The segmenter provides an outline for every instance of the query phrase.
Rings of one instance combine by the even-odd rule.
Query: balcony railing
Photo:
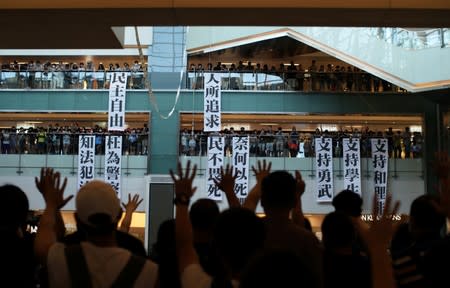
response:
[[[221,74],[221,90],[258,90],[299,91],[310,92],[314,91],[327,92],[357,92],[390,93],[407,92],[401,88],[368,73],[359,71],[335,71],[331,72],[285,71],[280,72],[272,71],[251,72],[247,71],[187,71],[186,76],[186,89],[203,89],[204,73],[212,72]],[[2,69],[0,73],[0,89],[108,89],[113,71],[88,71],[84,70],[68,71],[21,71]],[[127,89],[146,89],[146,85],[143,72],[126,72],[127,76]]]
[[[108,89],[111,77],[115,71],[95,71],[83,70],[35,71],[22,71],[3,69],[0,72],[0,88],[3,89]],[[141,72],[125,72],[127,75],[127,89],[144,89],[144,72],[140,71]]]
[[[359,71],[352,72],[346,71],[321,72],[301,71],[285,71],[281,72],[273,71],[259,72],[237,71],[189,71],[187,74],[186,88],[196,90],[203,89],[204,85],[204,73],[219,73],[221,76],[221,86],[222,90],[266,90],[299,91],[310,92],[314,91],[327,92],[357,92],[390,93],[407,92],[401,88],[368,73]]]

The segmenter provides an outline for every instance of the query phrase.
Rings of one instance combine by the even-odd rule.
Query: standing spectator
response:
[[[143,81],[142,67],[140,63],[136,60],[135,60],[133,65],[131,68],[131,77],[133,85],[132,84],[133,89],[143,89],[142,81]]]
[[[400,131],[398,131],[393,135],[394,149],[394,158],[401,158],[402,148],[401,144],[402,136]]]
[[[410,129],[409,127],[405,127],[405,129],[402,135],[402,139],[404,147],[405,153],[405,159],[409,159],[411,156],[411,134]]]
[[[125,286],[142,287],[154,287],[157,275],[157,267],[154,263],[139,256],[134,256],[127,250],[117,247],[115,235],[118,220],[121,213],[120,204],[115,191],[110,184],[97,180],[91,181],[80,188],[76,197],[76,219],[78,226],[86,235],[86,240],[78,245],[66,245],[58,241],[55,229],[55,220],[54,215],[58,212],[58,208],[67,203],[68,199],[63,196],[66,180],[60,185],[60,173],[53,173],[53,169],[45,169],[41,174],[40,179],[36,179],[36,184],[43,195],[46,203],[46,208],[41,218],[35,242],[35,252],[43,264],[47,264],[50,287],[67,287],[70,282],[72,287],[88,287],[94,284],[99,287],[121,287]]]
[[[303,194],[305,186],[300,174],[296,172],[296,178],[286,171],[276,171],[271,173],[262,180],[261,187],[261,205],[263,208],[266,216],[264,220],[267,234],[265,244],[265,248],[274,249],[282,249],[298,256],[308,269],[311,276],[316,287],[322,287],[323,280],[322,263],[322,248],[318,240],[314,234],[304,228],[304,217],[301,211],[301,195]],[[298,218],[294,218],[295,212],[298,208],[300,213]],[[290,217],[291,210],[293,214],[292,221]]]

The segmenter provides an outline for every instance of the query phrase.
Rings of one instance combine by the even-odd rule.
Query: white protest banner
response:
[[[350,190],[360,195],[361,195],[361,179],[360,146],[360,138],[343,138],[343,152],[344,174],[344,189]]]
[[[78,164],[78,189],[85,184],[90,181],[94,179],[95,169],[95,135],[79,135],[79,139]]]
[[[114,72],[111,77],[110,81],[109,92],[108,125],[108,131],[125,131],[125,110],[126,96],[127,72]]]
[[[222,200],[222,192],[218,188],[214,182],[214,178],[218,180],[220,176],[221,168],[223,166],[224,150],[224,137],[218,136],[209,136],[207,142],[207,155],[208,159],[207,174],[206,172],[208,198],[218,201]]]
[[[221,73],[205,73],[204,76],[204,131],[221,131]]]
[[[379,214],[381,215],[383,212],[386,199],[387,191],[388,165],[389,154],[388,153],[388,143],[387,139],[377,138],[379,139],[371,139],[372,161],[372,166],[374,173],[374,191],[375,191]]]
[[[315,138],[315,145],[316,175],[317,191],[316,200],[319,202],[331,202],[334,194],[333,191],[333,168],[332,145],[332,139],[320,137],[321,138]]]
[[[244,136],[242,137],[232,137],[232,149],[233,153],[232,158],[232,165],[234,169],[234,174],[232,174],[236,176],[234,191],[237,197],[242,201],[247,197],[248,193],[248,185],[249,163],[249,136]]]
[[[105,181],[111,184],[114,188],[119,198],[121,198],[121,180],[122,146],[122,136],[106,136],[105,146]]]

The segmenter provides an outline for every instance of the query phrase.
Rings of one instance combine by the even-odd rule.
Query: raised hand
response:
[[[267,163],[266,164],[266,160],[263,160],[263,162],[259,161],[257,163],[257,168],[254,167],[256,166],[252,166],[252,170],[255,174],[256,178],[258,184],[261,184],[262,180],[268,175],[270,174],[271,167],[272,163],[271,162]]]
[[[233,175],[233,168],[231,165],[227,164],[225,170],[225,172],[222,166],[221,168],[220,175],[220,180],[214,179],[214,182],[220,190],[222,190],[225,194],[230,207],[240,207],[241,205],[234,191],[235,183],[237,176],[238,175]]]
[[[303,194],[305,190],[306,185],[302,178],[301,173],[300,171],[296,170],[295,173],[296,187],[296,191],[297,197],[301,197]]]
[[[131,199],[131,195],[129,193],[128,195],[128,202],[126,203],[121,203],[125,211],[125,213],[133,213],[138,207],[142,202],[143,200],[142,198],[141,200],[138,194],[135,194]]]
[[[73,197],[73,194],[64,199],[64,191],[67,183],[67,179],[66,177],[61,185],[60,180],[60,173],[58,172],[55,173],[52,168],[41,168],[40,178],[35,177],[35,182],[36,186],[43,196],[46,203],[46,205],[51,205],[59,209],[65,206]]]
[[[216,184],[219,189],[225,192],[233,191],[234,192],[235,181],[237,177],[237,175],[233,175],[233,168],[231,165],[227,164],[225,170],[221,166],[220,175],[220,180],[214,179],[214,183]]]
[[[397,214],[400,204],[397,200],[392,208],[391,206],[392,198],[390,194],[387,195],[384,210],[381,216],[379,216],[379,207],[377,203],[376,195],[374,193],[372,214],[373,216],[373,221],[369,227],[365,226],[361,222],[357,222],[356,228],[364,241],[367,245],[370,250],[376,250],[377,248],[384,249],[388,247],[393,235],[395,229],[395,225],[393,224],[392,215]]]
[[[176,176],[172,169],[170,170],[170,174],[173,180],[175,185],[175,189],[176,199],[182,202],[188,202],[192,196],[195,192],[197,188],[192,186],[194,178],[195,178],[197,169],[197,165],[193,166],[191,171],[191,163],[190,159],[187,163],[185,174],[183,175],[181,163],[178,163],[178,170]]]

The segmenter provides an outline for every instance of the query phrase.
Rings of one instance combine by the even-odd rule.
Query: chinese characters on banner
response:
[[[204,76],[204,131],[221,131],[221,74],[217,73],[205,73]]]
[[[109,95],[108,131],[124,131],[125,121],[125,100],[126,92],[127,72],[114,72],[112,75],[110,80]]]
[[[343,138],[343,152],[344,174],[344,189],[350,190],[361,195],[361,176],[360,153],[360,138]]]
[[[376,196],[379,214],[381,215],[383,212],[385,202],[387,193],[388,162],[388,144],[387,139],[371,139],[372,159],[372,165],[374,173],[374,191]]]
[[[232,149],[233,153],[232,158],[232,165],[234,169],[234,174],[236,177],[234,189],[234,192],[241,202],[247,197],[248,193],[248,185],[249,163],[249,136],[243,137],[232,137]]]
[[[80,135],[79,138],[78,166],[78,189],[85,184],[90,181],[94,179],[95,150],[95,135]]]
[[[121,197],[121,189],[120,191],[121,183],[121,172],[122,140],[122,136],[106,136],[105,148],[105,181],[111,184],[114,188],[119,198]]]
[[[214,200],[218,201],[222,200],[222,192],[217,187],[214,182],[214,179],[219,179],[221,168],[223,166],[224,150],[224,137],[216,136],[212,136],[207,138],[207,153],[208,161],[206,177],[207,181],[206,185],[207,187],[207,197]]]
[[[316,198],[318,202],[328,202],[332,201],[333,195],[333,169],[332,146],[332,138],[315,138],[316,171],[317,193]]]

